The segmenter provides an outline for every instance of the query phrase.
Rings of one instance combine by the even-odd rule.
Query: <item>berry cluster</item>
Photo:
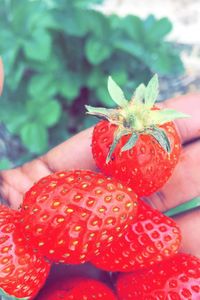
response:
[[[147,86],[141,85],[137,88],[132,100],[128,103],[123,93],[110,77],[107,85],[111,96],[120,108],[111,109],[87,107],[89,113],[106,118],[95,126],[92,139],[92,152],[95,161],[102,173],[85,170],[76,170],[57,172],[41,179],[25,194],[20,211],[15,211],[0,205],[0,295],[22,300],[34,299],[46,281],[52,263],[69,264],[77,265],[89,262],[96,267],[116,276],[111,276],[114,285],[108,285],[95,279],[80,276],[63,278],[43,289],[37,297],[38,300],[90,300],[94,299],[117,300],[137,300],[200,299],[200,260],[189,254],[179,253],[181,242],[181,232],[175,221],[149,206],[139,197],[147,196],[161,188],[171,175],[178,161],[181,149],[179,137],[172,121],[186,115],[170,110],[160,110],[154,105],[158,92],[158,81],[155,75]]]

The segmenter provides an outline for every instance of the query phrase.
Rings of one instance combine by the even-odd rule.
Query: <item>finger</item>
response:
[[[13,208],[18,208],[21,203],[23,199],[24,193],[37,181],[41,178],[50,174],[51,170],[48,167],[43,161],[38,158],[21,166],[14,169],[2,171],[0,173],[0,193],[1,197],[9,203]]]
[[[43,158],[47,163],[53,171],[58,170],[65,168],[87,168],[94,169],[95,167],[94,162],[92,158],[91,151],[91,147],[92,127],[82,132],[48,152]],[[178,97],[174,99],[167,100],[164,105],[166,107],[170,107],[188,114],[191,115],[191,118],[178,120],[176,122],[183,143],[187,142],[195,138],[200,137],[200,125],[199,110],[200,94],[193,94],[195,95],[190,95]]]
[[[186,213],[175,218],[174,218],[178,225],[180,226],[182,234],[182,243],[181,248],[180,250],[184,252],[190,253],[200,258],[200,229],[199,231],[200,225],[200,209],[197,209],[192,212]]]
[[[65,169],[81,168],[85,169],[87,168],[91,169],[95,169],[94,161],[92,157],[91,150],[91,140],[93,128],[90,128],[81,132],[70,139],[51,150],[41,158],[49,167],[53,171]],[[200,93],[195,95],[191,95],[183,96],[173,99],[167,100],[164,107],[171,107],[178,110],[181,110],[186,113],[191,115],[191,119],[187,119],[177,120],[176,123],[183,143],[187,142],[192,139],[200,137],[200,119],[198,113],[198,107],[200,99]]]
[[[54,148],[41,157],[25,164],[22,166],[15,169],[0,172],[2,177],[3,177],[4,183],[11,184],[17,189],[22,192],[28,188],[36,181],[43,177],[48,175],[53,172],[70,169],[95,169],[95,165],[92,156],[90,145],[92,130],[92,128],[81,132],[63,143]],[[13,181],[13,177],[15,177],[14,183]]]
[[[200,195],[200,171],[199,167],[200,163],[200,140],[190,144],[184,147],[178,164],[176,167],[174,172],[172,176],[162,189],[156,193],[150,196],[147,200],[151,205],[159,210],[164,211],[172,208]]]
[[[52,172],[65,169],[73,169],[77,168],[90,169],[95,170],[95,165],[94,161],[92,157],[90,143],[91,145],[92,127],[82,132],[65,142],[51,150],[45,155],[38,160],[34,160],[33,162],[25,164],[23,167],[16,169],[16,174],[15,178],[19,179],[16,187],[13,187],[21,193],[26,190],[36,181]],[[194,105],[199,99],[199,95],[191,95],[177,98],[173,100],[168,100],[166,103],[166,108],[168,105],[175,104],[174,108],[179,109],[181,107],[187,106],[184,111],[188,114],[188,107],[194,106]],[[3,185],[7,187],[2,189],[5,191],[4,193],[9,199],[11,194],[6,191],[12,191],[12,178],[13,170],[5,173],[3,171],[3,177],[7,179],[7,183]],[[191,139],[198,137],[199,130],[197,130],[199,123],[199,118],[193,117],[195,120],[194,124],[191,130],[188,131],[188,134]],[[162,209],[168,209],[167,201],[163,200],[164,201],[157,201],[156,205],[161,206]],[[185,126],[186,129],[186,125],[179,126],[181,134],[183,141],[187,141],[184,137],[184,132],[181,128]],[[161,191],[158,198],[163,199],[168,199],[164,192]],[[23,187],[20,186],[20,182],[23,182]],[[180,120],[184,124],[185,120]],[[183,104],[186,102],[188,104]],[[190,106],[187,105],[190,103]],[[188,126],[189,129],[189,123]]]
[[[1,95],[3,88],[3,82],[4,78],[3,65],[1,57],[0,58],[0,95]]]
[[[92,155],[91,147],[91,143],[93,128],[88,128],[90,129],[85,130],[74,136],[65,142],[54,148],[42,157],[42,160],[49,166],[52,171],[56,171],[66,169],[89,169],[94,170],[96,169],[94,161]]]
[[[1,179],[0,188],[0,193],[4,199],[8,201],[13,208],[17,208],[22,201],[24,193],[37,181],[43,177],[48,175],[56,171],[71,169],[89,169],[94,170],[96,169],[95,164],[93,160],[91,151],[90,147],[92,131],[92,128],[91,128],[76,135],[65,142],[54,148],[48,152],[48,153],[41,157],[25,164],[22,166],[15,169],[0,172]]]
[[[176,97],[177,98],[170,99],[166,101],[161,104],[161,107],[174,109],[176,110],[190,115],[190,118],[178,119],[175,122],[183,144],[200,137],[200,120],[199,116],[200,108],[199,110],[200,100],[200,94],[188,94],[188,95]]]

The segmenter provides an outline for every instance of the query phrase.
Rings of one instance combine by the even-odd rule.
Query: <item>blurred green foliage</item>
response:
[[[3,170],[11,168],[12,166],[11,162],[6,158],[4,158],[0,160],[0,170]]]
[[[39,154],[76,132],[91,125],[92,119],[85,117],[84,105],[88,104],[96,106],[100,105],[113,106],[107,91],[107,78],[109,74],[125,89],[127,96],[131,97],[131,92],[140,81],[147,82],[154,71],[161,75],[180,74],[183,70],[183,66],[178,54],[174,52],[173,48],[169,42],[165,41],[165,37],[172,29],[172,24],[167,18],[157,19],[152,15],[143,20],[136,16],[129,15],[122,18],[115,15],[106,16],[89,6],[103,1],[81,0],[36,0],[32,1],[24,0],[1,0],[0,19],[0,53],[3,58],[6,76],[4,92],[1,102],[0,119],[6,126],[11,133],[19,136],[23,144],[31,153]]]

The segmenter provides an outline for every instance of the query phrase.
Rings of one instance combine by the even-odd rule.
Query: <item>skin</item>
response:
[[[163,107],[179,110],[192,116],[188,119],[177,120],[176,125],[180,135],[183,146],[181,157],[179,163],[170,179],[162,189],[145,200],[154,207],[161,211],[165,211],[200,195],[200,154],[200,120],[199,116],[200,112],[200,108],[199,104],[200,98],[200,94],[190,94],[165,101],[162,105]],[[89,169],[94,170],[96,169],[94,161],[92,157],[90,146],[93,127],[79,133],[63,143],[54,148],[44,155],[17,168],[0,172],[0,193],[2,198],[12,207],[17,209],[22,201],[23,195],[34,183],[42,177],[48,175],[53,172],[65,169]],[[174,218],[181,228],[183,236],[182,251],[188,252],[199,257],[200,257],[200,208],[186,213]],[[0,91],[2,90],[3,82],[3,67],[0,59]],[[81,150],[76,146],[81,144]]]

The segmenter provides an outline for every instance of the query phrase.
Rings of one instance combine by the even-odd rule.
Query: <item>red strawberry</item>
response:
[[[179,253],[172,258],[154,266],[149,269],[132,273],[124,274],[119,276],[117,283],[117,287],[118,293],[120,300],[161,300],[159,299],[168,300],[200,300],[200,260],[197,258],[188,254]]]
[[[100,249],[99,255],[92,259],[92,263],[97,267],[105,270],[114,272],[118,271],[123,272],[128,272],[142,268],[146,268],[167,258],[175,254],[179,248],[181,240],[181,234],[179,229],[174,221],[160,212],[150,207],[142,201],[138,199],[138,212],[136,218],[134,219],[133,224],[128,226],[127,232],[118,239],[114,240],[113,241],[109,248]]]
[[[115,300],[117,299],[112,290],[106,286],[106,285],[99,281],[92,279],[81,277],[83,278],[77,277],[79,278],[64,279],[60,280],[49,287],[48,286],[42,291],[37,300],[61,300],[59,299],[68,300],[90,300],[97,299],[104,300],[102,299],[109,300]]]
[[[137,196],[131,189],[124,186],[120,183],[95,172],[83,170],[77,170],[75,171],[59,172],[48,176],[42,179],[37,183],[26,193],[22,209],[24,213],[23,224],[24,231],[26,236],[34,248],[39,250],[41,254],[56,262],[71,263],[82,263],[90,259],[99,252],[100,247],[109,246],[112,240],[121,235],[132,219],[137,209]]]
[[[12,210],[4,206],[0,205],[0,295],[8,295],[17,298],[29,299],[33,299],[43,285],[47,277],[50,267],[50,265],[40,257],[35,254],[32,249],[29,249],[22,238],[19,231],[19,224],[21,217],[20,213]]]
[[[174,125],[171,121],[177,118],[187,117],[186,115],[169,109],[160,110],[155,108],[154,104],[158,94],[158,80],[155,75],[146,87],[142,83],[137,89],[133,98],[130,103],[126,100],[122,91],[110,77],[108,81],[108,89],[112,98],[120,108],[115,109],[95,108],[86,105],[89,114],[100,116],[108,120],[100,121],[94,128],[92,140],[92,151],[96,164],[103,173],[116,178],[133,188],[136,193],[141,196],[149,195],[161,188],[166,182],[171,175],[173,170],[177,164],[181,148],[179,136]]]

